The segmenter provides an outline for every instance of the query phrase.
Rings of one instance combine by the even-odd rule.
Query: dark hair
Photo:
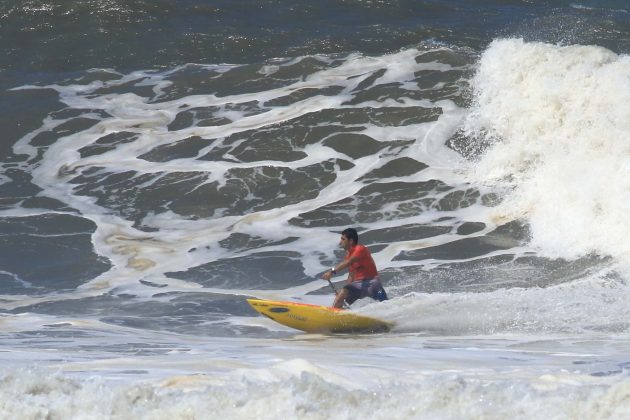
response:
[[[356,230],[352,228],[346,228],[341,234],[347,238],[353,240],[355,244],[358,244],[358,234]]]

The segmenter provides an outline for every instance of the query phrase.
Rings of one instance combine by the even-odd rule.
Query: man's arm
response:
[[[345,269],[358,259],[358,256],[352,254],[349,258],[344,260],[335,266],[334,266],[323,275],[323,279],[327,281],[331,279],[337,272]],[[351,281],[350,274],[347,281]]]

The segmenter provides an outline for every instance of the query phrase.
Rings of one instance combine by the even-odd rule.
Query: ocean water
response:
[[[26,1],[0,2],[0,419],[234,419],[257,418],[578,419],[630,418],[630,60],[630,7],[623,1],[320,1]],[[313,335],[291,330],[258,315],[245,303],[248,297],[331,304],[334,293],[320,275],[344,255],[337,245],[340,231],[350,226],[358,228],[361,242],[370,247],[391,300],[357,302],[352,310],[395,322],[392,332],[372,335]]]

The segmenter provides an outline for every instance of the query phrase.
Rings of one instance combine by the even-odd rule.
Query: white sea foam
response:
[[[135,279],[148,277],[168,287],[165,292],[197,287],[194,282],[183,283],[163,275],[167,272],[179,271],[225,258],[242,257],[261,250],[230,252],[214,245],[232,234],[241,232],[277,240],[292,236],[299,238],[291,248],[302,253],[306,273],[310,276],[322,271],[320,243],[337,243],[336,234],[288,225],[286,220],[351,196],[364,186],[359,180],[362,176],[396,158],[407,156],[429,164],[429,169],[403,179],[418,182],[437,178],[455,185],[463,183],[461,157],[444,145],[464,118],[464,110],[448,100],[433,102],[425,99],[373,100],[353,105],[347,103],[359,85],[378,71],[383,72],[371,83],[378,84],[399,83],[411,92],[418,89],[414,76],[417,71],[450,71],[451,65],[435,62],[419,62],[415,59],[424,53],[415,49],[405,49],[398,53],[375,57],[354,54],[345,58],[341,64],[317,71],[300,80],[267,90],[223,96],[209,95],[192,95],[168,101],[152,102],[133,93],[97,93],[101,90],[125,85],[152,86],[161,96],[172,83],[166,79],[181,68],[165,72],[135,72],[110,81],[95,81],[89,84],[47,86],[59,92],[60,100],[72,108],[93,110],[85,116],[98,120],[96,125],[61,138],[46,149],[42,160],[33,171],[34,182],[49,196],[57,197],[94,222],[98,228],[92,237],[96,252],[113,263],[112,269],[81,287],[82,296],[97,295],[114,288],[122,292],[128,286],[134,294],[139,293]],[[202,136],[209,144],[197,153],[201,157],[231,134],[267,127],[326,109],[383,108],[390,107],[438,107],[443,113],[435,122],[383,127],[372,124],[360,124],[355,130],[378,141],[411,140],[415,142],[398,153],[372,155],[354,159],[355,167],[338,173],[335,181],[321,189],[317,197],[291,205],[238,216],[215,217],[193,220],[170,211],[147,215],[142,222],[147,227],[159,228],[159,235],[149,235],[134,228],[131,222],[100,206],[94,198],[75,194],[75,185],[67,181],[79,171],[94,167],[116,173],[131,171],[141,174],[204,173],[205,183],[219,182],[219,186],[225,185],[228,171],[238,168],[272,167],[298,169],[336,158],[349,159],[346,155],[320,143],[310,144],[301,150],[307,154],[304,158],[289,162],[268,160],[251,162],[211,161],[183,158],[157,164],[137,158],[157,146],[174,143],[192,136]],[[172,131],[167,128],[181,110],[256,102],[264,112],[251,115],[234,110],[222,114],[232,121],[222,126],[195,126]],[[82,157],[78,150],[92,144],[102,136],[120,131],[136,133],[138,137],[103,153]],[[309,88],[325,88],[332,85],[342,87],[340,94],[329,96],[318,95],[301,100],[289,106],[265,107],[263,103]],[[37,156],[38,150],[30,144],[36,134],[53,129],[66,121],[47,118],[41,128],[24,137],[15,145],[15,152]],[[420,245],[409,241],[375,255],[382,268],[399,265],[392,259],[400,249],[412,249]],[[431,219],[426,214],[408,218],[404,223],[427,222]],[[229,71],[237,66],[208,67],[214,73]],[[275,66],[295,64],[296,59],[285,63],[278,60]],[[381,223],[375,222],[364,227],[379,228]],[[265,247],[264,251],[274,251],[283,247]],[[155,181],[148,181],[142,188],[150,188]],[[97,116],[97,110],[107,113],[107,117]],[[261,71],[266,75],[270,70],[264,66]],[[203,250],[191,254],[190,249]]]
[[[495,213],[497,219],[522,218],[530,224],[532,233],[531,245],[548,257],[572,259],[589,254],[614,257],[626,266],[630,263],[630,246],[626,239],[630,234],[630,168],[630,81],[630,58],[596,46],[557,46],[539,43],[527,43],[517,39],[495,40],[482,55],[477,73],[472,83],[475,93],[475,104],[467,120],[468,132],[492,144],[482,156],[475,169],[476,180],[508,186],[513,190]]]
[[[296,417],[313,419],[366,417],[376,419],[397,418],[485,418],[490,419],[513,418],[623,418],[629,409],[630,384],[627,379],[591,376],[567,371],[550,374],[535,374],[526,367],[495,370],[484,368],[469,368],[465,373],[453,367],[434,365],[441,370],[413,368],[406,371],[375,369],[364,366],[330,369],[325,363],[317,364],[301,359],[290,359],[265,368],[236,369],[227,374],[171,375],[157,381],[132,383],[48,373],[41,371],[8,370],[4,372],[0,384],[0,399],[3,403],[3,415],[9,418],[35,419],[44,417],[54,419],[69,418],[172,419],[221,417],[226,419]],[[476,363],[483,362],[480,352]],[[391,347],[390,352],[396,355],[396,348]],[[430,350],[423,354],[430,357]],[[475,353],[467,351],[469,357]]]
[[[426,294],[412,293],[393,300],[361,307],[359,312],[385,319],[395,323],[394,331],[398,333],[423,333],[449,336],[466,335],[523,334],[582,334],[596,336],[611,334],[626,337],[630,336],[630,311],[627,302],[630,297],[630,288],[609,279],[605,270],[603,273],[584,274],[584,279],[551,287],[511,288],[488,292],[466,293],[438,293]]]
[[[111,260],[112,269],[75,290],[35,296],[1,295],[1,307],[7,311],[31,305],[36,312],[65,299],[67,314],[5,313],[0,319],[5,338],[1,358],[11,366],[0,373],[0,414],[9,418],[202,418],[211,417],[390,418],[621,418],[629,409],[630,386],[625,376],[630,291],[611,271],[576,270],[551,287],[512,288],[515,265],[483,267],[506,274],[491,290],[453,293],[398,293],[419,280],[410,275],[389,286],[392,301],[367,304],[354,310],[396,322],[393,333],[370,336],[323,336],[298,334],[267,319],[244,313],[206,321],[195,330],[179,332],[130,326],[123,321],[149,321],[143,312],[118,314],[73,315],[69,309],[103,296],[130,297],[132,304],[171,303],[183,294],[249,296],[327,304],[333,295],[310,294],[326,285],[320,280],[271,289],[202,286],[201,281],[173,279],[165,273],[271,251],[299,252],[305,275],[314,277],[333,259],[338,233],[329,228],[307,228],[286,223],[293,217],[342,200],[362,189],[361,177],[395,158],[411,157],[430,166],[424,170],[388,181],[424,182],[436,179],[465,190],[468,182],[481,183],[479,191],[512,191],[496,209],[477,203],[464,208],[440,211],[433,209],[397,220],[377,220],[361,225],[368,230],[395,228],[403,224],[429,224],[438,220],[451,231],[434,237],[385,244],[373,254],[380,269],[397,269],[414,264],[428,272],[444,264],[473,262],[477,258],[396,260],[400,252],[443,246],[463,238],[454,231],[465,221],[483,222],[486,228],[467,237],[484,236],[503,223],[520,217],[532,226],[532,244],[544,255],[572,258],[592,252],[624,259],[628,251],[622,239],[629,233],[623,217],[628,190],[627,106],[628,59],[598,47],[562,47],[511,40],[493,42],[481,59],[473,85],[477,100],[465,122],[469,133],[488,136],[495,141],[478,162],[469,163],[444,145],[466,118],[466,111],[449,100],[401,99],[348,104],[355,88],[377,71],[386,70],[372,83],[398,83],[413,93],[415,72],[450,70],[445,64],[416,62],[422,52],[412,49],[380,57],[348,56],[341,65],[320,70],[301,80],[264,91],[223,96],[195,95],[154,103],[134,94],[100,94],[99,90],[143,85],[166,99],[172,72],[135,72],[117,80],[81,85],[52,86],[70,108],[100,110],[108,114],[91,113],[98,123],[45,147],[31,145],[32,138],[65,122],[50,118],[16,145],[14,152],[44,157],[32,175],[44,194],[61,200],[97,224],[92,238],[96,253]],[[138,155],[196,134],[212,141],[197,156],[210,152],[227,135],[279,123],[324,109],[371,107],[438,107],[443,113],[433,122],[386,127],[368,123],[348,127],[377,141],[405,140],[413,143],[392,154],[382,153],[359,158],[316,196],[291,205],[241,215],[194,219],[169,211],[148,213],[141,223],[156,232],[140,231],[131,221],[103,207],[93,198],[77,194],[67,175],[91,166],[143,174],[200,171],[211,181],[225,182],[229,169],[271,166],[293,169],[348,156],[319,142],[303,148],[306,157],[294,161],[218,162],[186,158],[157,163],[140,160]],[[166,128],[181,110],[255,101],[260,104],[309,88],[321,88],[340,85],[341,93],[327,97],[315,96],[249,116],[242,111],[218,112],[232,120],[221,127],[191,127],[170,131]],[[101,154],[82,156],[76,151],[117,130],[133,132],[139,137]],[[216,245],[236,232],[277,242],[290,237],[298,238],[287,245],[273,244],[251,249],[227,249]],[[531,248],[521,244],[483,256],[532,256]],[[259,75],[275,75],[292,61],[278,60],[260,68]],[[43,211],[6,209],[1,214],[8,217],[36,216]],[[236,337],[218,338],[209,333],[217,323]],[[212,73],[227,72],[235,66],[215,66]],[[238,336],[253,329],[257,338]]]

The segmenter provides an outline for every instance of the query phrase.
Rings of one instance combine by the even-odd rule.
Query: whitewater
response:
[[[54,256],[44,272],[6,260],[0,302],[1,347],[0,416],[7,419],[118,418],[355,418],[627,418],[630,411],[628,273],[630,223],[627,218],[630,195],[630,62],[628,57],[594,45],[561,45],[504,37],[493,41],[480,53],[433,43],[386,54],[311,55],[244,65],[188,65],[170,69],[129,72],[98,68],[59,83],[15,86],[11,93],[39,96],[48,104],[39,125],[12,145],[12,158],[4,161],[3,187],[26,183],[33,191],[6,203],[0,212],[5,238],[14,235]],[[392,332],[372,335],[312,335],[293,331],[255,314],[244,301],[249,297],[331,304],[332,292],[318,276],[342,256],[337,245],[339,232],[350,225],[360,228],[360,241],[370,247],[391,300],[382,303],[364,302],[352,309],[396,323]],[[88,261],[75,276],[56,270],[55,258]]]

